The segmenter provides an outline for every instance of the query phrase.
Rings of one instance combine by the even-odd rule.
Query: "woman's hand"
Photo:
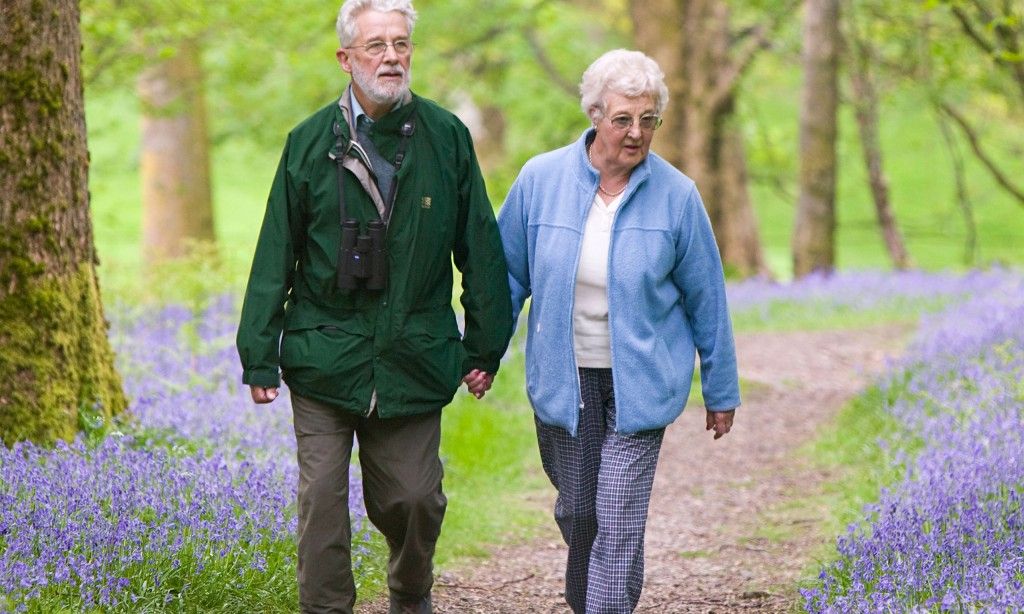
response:
[[[468,374],[464,376],[463,381],[465,382],[470,393],[474,395],[477,399],[481,399],[490,388],[493,382],[494,375],[477,369],[473,369]]]
[[[732,426],[735,413],[735,410],[723,411],[715,411],[707,410],[706,415],[706,430],[715,430],[714,439],[717,440],[730,431]]]

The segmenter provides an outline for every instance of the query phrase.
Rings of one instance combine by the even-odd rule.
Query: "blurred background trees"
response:
[[[578,105],[577,83],[584,68],[601,53],[615,47],[639,48],[657,59],[665,71],[672,98],[654,149],[697,181],[714,225],[727,271],[732,276],[803,274],[840,265],[847,253],[867,246],[847,247],[846,236],[874,242],[872,261],[906,269],[926,241],[925,267],[936,250],[950,248],[934,234],[955,236],[965,265],[984,258],[978,210],[996,185],[1007,197],[1024,204],[1019,151],[1024,90],[1020,0],[836,1],[817,39],[805,37],[803,25],[819,4],[810,0],[761,0],[740,3],[705,0],[496,0],[489,2],[419,0],[413,89],[455,110],[472,129],[494,200],[499,203],[522,163],[531,155],[572,142],[588,124]],[[83,0],[87,86],[105,99],[115,91],[134,98],[141,124],[138,143],[126,151],[140,176],[141,248],[148,261],[180,256],[189,241],[245,237],[245,249],[255,238],[251,229],[240,229],[234,211],[258,217],[259,207],[216,196],[239,190],[218,187],[217,168],[235,168],[226,180],[269,183],[268,161],[293,123],[336,96],[346,80],[333,61],[335,6],[306,0],[280,4],[236,0],[204,5],[167,0]],[[907,201],[916,197],[905,170],[925,148],[932,167],[935,151],[945,148],[943,208],[960,218],[955,231],[929,220]],[[834,49],[835,112],[801,57],[814,39]],[[819,182],[817,199],[833,200],[812,217],[806,168],[833,173],[831,184]],[[912,114],[915,142],[894,143],[893,132]],[[834,117],[832,133],[810,130],[813,114]],[[248,165],[222,161],[241,152],[252,161]],[[807,148],[806,134],[821,136],[819,148]]]
[[[1024,7],[1019,0],[930,0],[897,4],[882,0],[492,0],[419,0],[413,89],[454,110],[471,126],[496,207],[527,158],[574,141],[589,124],[578,104],[577,84],[584,69],[602,52],[618,47],[640,48],[656,58],[666,72],[672,98],[653,149],[698,181],[730,276],[770,275],[782,278],[847,266],[945,267],[1024,262]],[[172,0],[82,0],[82,61],[90,149],[85,150],[75,0],[11,0],[0,7],[2,45],[0,213],[6,234],[0,245],[1,369],[10,389],[0,397],[3,437],[66,437],[82,409],[114,414],[125,404],[109,355],[96,281],[97,269],[107,292],[121,298],[153,291],[186,303],[191,291],[237,289],[252,252],[269,184],[286,131],[309,113],[336,98],[347,79],[334,62],[336,5],[310,0],[282,4],[247,0],[195,3]],[[56,409],[38,429],[11,425],[41,405]],[[19,387],[60,396],[33,399]],[[165,266],[178,266],[187,274],[167,277]]]

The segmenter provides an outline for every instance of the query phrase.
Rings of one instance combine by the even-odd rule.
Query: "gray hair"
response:
[[[616,49],[605,53],[592,63],[584,73],[580,84],[581,108],[587,116],[593,118],[590,112],[595,111],[603,115],[605,111],[605,95],[611,91],[630,98],[647,95],[651,97],[655,105],[657,114],[661,115],[667,106],[669,95],[663,72],[654,60],[641,52],[623,49]]]
[[[409,33],[411,37],[417,17],[417,13],[413,7],[411,0],[346,0],[340,10],[336,23],[336,29],[341,47],[346,47],[354,43],[358,35],[355,19],[365,10],[372,10],[385,13],[393,11],[397,11],[402,14],[406,21]]]

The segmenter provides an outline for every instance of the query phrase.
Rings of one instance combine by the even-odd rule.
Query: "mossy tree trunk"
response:
[[[113,361],[97,283],[87,180],[89,159],[87,149],[80,61],[79,5],[77,0],[4,0],[0,12],[0,229],[0,412],[0,437],[7,444],[26,439],[43,442],[72,438],[78,430],[80,411],[99,411],[108,417],[125,409],[126,401]]]

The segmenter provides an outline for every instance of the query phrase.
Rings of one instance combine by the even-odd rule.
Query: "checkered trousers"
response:
[[[579,374],[583,403],[577,437],[573,437],[564,429],[536,421],[539,446],[543,467],[558,493],[553,515],[569,548],[566,573],[566,600],[576,614],[621,614],[633,612],[639,600],[644,578],[644,535],[652,486],[664,428],[626,435],[615,433],[616,413],[611,369],[580,368]]]

